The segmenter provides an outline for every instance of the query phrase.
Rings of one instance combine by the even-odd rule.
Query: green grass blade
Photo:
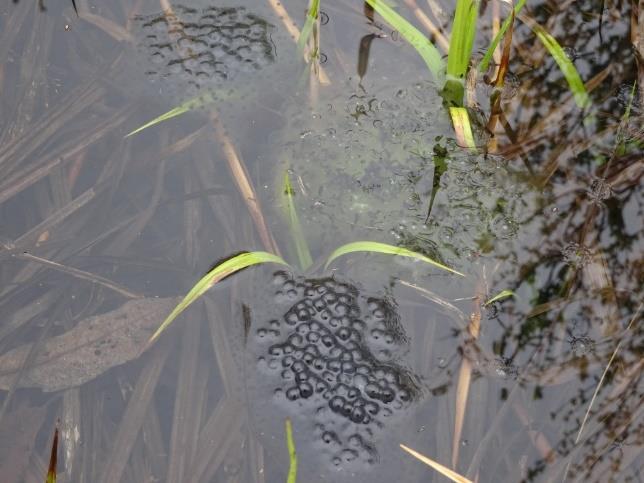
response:
[[[416,252],[400,247],[378,242],[368,241],[359,241],[343,245],[336,249],[329,257],[325,265],[325,269],[336,259],[343,255],[355,252],[369,252],[407,257],[422,261],[442,269],[461,276],[465,275],[426,256]]]
[[[457,0],[454,21],[452,31],[450,37],[450,42],[447,65],[447,74],[463,83],[464,81],[470,59],[476,31],[476,25],[478,14],[479,0]]]
[[[583,109],[589,107],[591,102],[581,77],[574,65],[555,38],[550,35],[543,27],[533,20],[521,15],[520,18],[523,22],[528,24],[535,34],[543,44],[558,65],[564,76],[573,94],[576,104]]]
[[[298,217],[294,201],[294,190],[291,184],[289,175],[286,171],[284,179],[283,195],[284,195],[291,234],[295,246],[299,264],[302,270],[308,269],[313,263],[307,242]]]
[[[397,13],[382,0],[365,0],[388,24],[398,31],[403,38],[414,47],[424,60],[428,68],[437,81],[443,76],[444,63],[438,50],[423,34],[404,18]]]
[[[515,294],[512,290],[506,289],[504,289],[496,295],[487,300],[483,305],[486,306],[491,304],[497,301],[511,296],[515,296]]]
[[[162,122],[178,116],[183,114],[191,110],[186,106],[179,106],[148,122],[124,136],[126,138],[137,134],[146,129]]]
[[[512,23],[512,17],[510,14],[502,24],[502,25],[499,31],[492,41],[480,63],[478,69],[479,72],[486,72],[488,68],[489,64],[493,57],[494,52],[498,46],[501,40]],[[515,17],[517,16],[525,4],[527,0],[519,0],[514,8]]]
[[[214,103],[215,100],[212,94],[206,93],[191,99],[150,121],[127,134],[125,138],[135,135],[148,128],[165,121],[181,115],[194,109],[202,107],[209,104]]]
[[[318,18],[319,14],[319,0],[312,0],[311,5],[307,13],[305,23],[300,33],[297,43],[297,48],[299,55],[303,54],[305,46],[313,30],[313,27]]]
[[[150,346],[171,323],[190,305],[195,301],[217,282],[230,275],[238,271],[253,265],[264,263],[274,263],[289,266],[281,257],[267,252],[258,251],[256,252],[245,252],[221,263],[214,268],[198,281],[183,299],[168,316],[155,332],[149,340],[146,347]]]
[[[289,455],[289,470],[287,479],[287,483],[296,483],[297,475],[297,466],[298,464],[297,457],[292,431],[292,426],[291,422],[288,417],[285,422],[285,426],[287,447]]]

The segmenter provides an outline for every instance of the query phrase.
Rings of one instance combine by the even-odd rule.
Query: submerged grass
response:
[[[302,270],[306,270],[311,266],[313,262],[305,235],[302,229],[297,212],[294,199],[295,192],[291,184],[289,173],[287,171],[284,176],[283,193],[287,214],[291,236],[296,252],[299,265]]]
[[[296,483],[297,479],[297,470],[298,462],[295,445],[293,437],[292,424],[288,417],[285,421],[285,432],[286,438],[287,448],[289,455],[289,469],[287,479],[287,483]]]

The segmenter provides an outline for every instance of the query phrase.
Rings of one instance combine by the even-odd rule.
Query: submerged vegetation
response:
[[[96,11],[85,2],[70,2],[58,13],[54,3],[18,1],[0,8],[0,164],[1,271],[0,306],[7,317],[0,327],[0,475],[10,481],[42,479],[49,442],[54,435],[47,481],[310,481],[313,473],[344,482],[343,464],[352,467],[351,481],[427,481],[439,473],[453,481],[636,481],[642,469],[642,233],[644,14],[636,2],[577,2],[560,6],[546,2],[367,0],[361,4],[313,0],[307,5],[269,0],[237,1],[232,5],[172,5],[166,0],[109,2]],[[317,364],[315,375],[345,362],[349,336],[373,381],[402,378],[419,397],[389,399],[388,386],[363,388],[350,368],[338,375],[338,394],[328,392],[331,423],[363,425],[347,442],[362,449],[371,466],[353,467],[353,451],[345,444],[330,469],[317,455],[340,443],[330,429],[307,434],[307,389],[298,378],[288,406],[253,386],[271,378],[254,363],[284,346]],[[291,312],[305,318],[318,302],[319,313],[358,310],[326,293],[333,284],[365,305],[351,321],[358,329],[335,333],[325,353],[311,322],[279,327]],[[362,391],[399,419],[394,426],[370,428],[361,399]],[[274,294],[267,281],[271,266],[290,270]],[[394,340],[393,352],[378,352],[380,337]],[[364,325],[382,319],[383,330],[374,336]]]

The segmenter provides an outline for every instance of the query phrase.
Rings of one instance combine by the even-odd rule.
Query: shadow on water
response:
[[[285,482],[289,464],[284,433],[284,418],[292,420],[300,481],[445,481],[435,471],[399,449],[401,443],[474,481],[639,481],[643,463],[642,300],[644,41],[644,14],[635,2],[530,3],[515,24],[505,86],[494,94],[492,70],[467,81],[464,97],[477,149],[463,148],[436,84],[413,48],[369,6],[324,0],[309,42],[297,50],[296,38],[305,21],[303,3],[256,0],[213,5],[204,0],[185,6],[154,0],[115,2],[13,0],[0,6],[0,445],[0,482],[43,481],[53,437],[57,433],[58,481]],[[301,236],[314,262],[306,271],[266,265],[229,277],[181,315],[151,348],[145,344],[171,310],[214,263],[242,251],[269,250],[297,267]],[[440,46],[449,39],[452,11],[447,2],[409,2],[395,9]],[[335,247],[359,240],[372,240],[413,250],[466,274],[464,278],[408,258],[348,253],[324,269],[324,262]],[[528,26],[534,20],[558,41],[586,84],[591,107],[579,108],[557,63]],[[491,25],[507,16],[505,4],[481,3],[472,60],[478,63],[494,34]],[[182,113],[127,138],[136,128],[179,105]],[[496,122],[490,123],[492,95],[501,97]],[[285,172],[290,180],[290,205],[283,196]]]

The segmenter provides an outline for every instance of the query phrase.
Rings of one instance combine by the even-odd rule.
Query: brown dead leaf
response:
[[[84,319],[69,331],[51,338],[44,343],[32,366],[25,369],[18,383],[18,387],[36,387],[48,392],[60,390],[80,385],[97,377],[111,368],[125,363],[137,357],[152,333],[178,302],[180,298],[146,298],[129,301],[116,310]],[[21,370],[32,345],[27,344],[9,351],[0,357],[0,389],[10,388],[14,377]]]

